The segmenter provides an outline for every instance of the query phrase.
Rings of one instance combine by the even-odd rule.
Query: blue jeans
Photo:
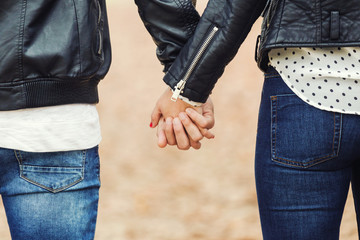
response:
[[[99,164],[98,147],[91,148],[93,149],[64,152],[42,153],[34,153],[0,148],[0,189],[11,233],[12,239],[45,240],[93,239],[97,215],[99,184]]]
[[[260,107],[258,127],[255,165],[257,193],[263,236],[265,240],[323,240],[339,239],[339,228],[349,188],[351,182],[357,213],[360,209],[360,116],[343,114],[323,111],[313,107],[304,102],[291,91],[273,68],[265,74],[265,79]],[[359,214],[356,215],[359,223]]]

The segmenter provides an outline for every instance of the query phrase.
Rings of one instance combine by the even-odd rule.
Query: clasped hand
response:
[[[208,130],[213,127],[215,122],[214,117],[213,105],[209,96],[208,100],[200,107],[194,107],[179,99],[175,102],[171,101],[172,92],[168,87],[164,93],[160,96],[152,113],[150,126],[153,128],[158,127],[157,130],[158,146],[162,148],[166,147],[168,145],[177,145],[178,148],[185,151],[191,147],[198,150],[201,146],[200,142],[204,137],[210,139],[214,138],[214,135]]]

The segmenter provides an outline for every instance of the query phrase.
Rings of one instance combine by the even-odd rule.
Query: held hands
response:
[[[192,147],[195,149],[199,149],[201,145],[200,141],[205,137],[209,139],[214,138],[214,135],[209,131],[214,125],[214,120],[213,105],[210,98],[200,107],[194,107],[181,100],[174,102],[170,100],[172,93],[171,89],[167,89],[160,97],[156,104],[151,116],[151,122],[150,126],[154,128],[158,126],[157,132],[158,142],[158,146],[162,148],[166,147],[168,145],[177,145],[178,148],[182,150],[186,150]]]

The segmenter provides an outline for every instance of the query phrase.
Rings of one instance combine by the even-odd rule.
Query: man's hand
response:
[[[191,108],[187,108],[186,111],[187,115],[191,118],[192,122],[196,123],[196,124],[201,132],[202,135],[209,139],[214,137],[208,130],[214,127],[215,122],[214,113],[214,109],[212,101],[209,97],[205,103],[201,106],[202,113],[201,114],[193,109]],[[187,130],[186,126],[189,122],[181,120],[184,125]]]
[[[178,148],[185,151],[191,147],[198,150],[201,146],[200,140],[204,137],[209,139],[214,138],[214,135],[209,131],[214,125],[213,105],[210,97],[207,102],[200,107],[194,107],[180,100],[174,102],[170,100],[172,93],[170,89],[167,89],[159,99],[155,107],[151,117],[151,127],[155,127],[158,126],[157,132],[158,140],[158,146],[162,148],[168,145],[177,145]]]

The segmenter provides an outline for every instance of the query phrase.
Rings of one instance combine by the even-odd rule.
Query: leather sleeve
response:
[[[139,14],[146,28],[151,35],[157,47],[156,53],[159,60],[164,66],[164,72],[166,72],[178,55],[180,51],[187,41],[193,34],[200,18],[200,17],[194,6],[196,2],[195,0],[134,0],[138,7]]]
[[[200,102],[205,102],[218,79],[222,74],[226,65],[231,61],[249,32],[253,24],[260,15],[266,4],[266,0],[209,0],[208,5],[203,14],[198,24],[194,35],[188,40],[169,70],[164,77],[164,80],[173,90],[180,80],[186,79],[186,83],[180,94],[186,97],[193,101]],[[209,43],[207,38],[214,28],[218,29]],[[203,48],[204,43],[208,44],[207,48]]]

